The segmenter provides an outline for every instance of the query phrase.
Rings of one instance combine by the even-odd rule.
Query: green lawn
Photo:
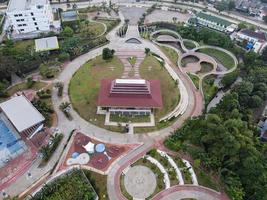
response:
[[[196,47],[194,43],[189,41],[184,41],[184,46],[188,49],[192,49]]]
[[[175,157],[173,158],[178,167],[181,171],[183,179],[185,184],[192,184],[192,180],[191,175],[189,171],[186,167],[186,166],[179,157]]]
[[[198,181],[199,185],[201,185],[205,187],[213,189],[217,191],[220,191],[220,187],[219,183],[218,183],[214,180],[213,179],[210,175],[200,169],[196,168],[194,168],[194,170],[196,174]]]
[[[208,55],[209,55],[214,58],[219,62],[225,67],[228,69],[229,69],[233,68],[235,64],[233,58],[229,55],[219,50],[211,48],[202,48],[204,49],[199,49],[198,52],[204,53]]]
[[[93,22],[85,23],[87,22],[83,22],[82,21],[81,26],[79,31],[81,36],[83,36],[91,38],[95,38],[100,35],[104,32],[105,28],[103,25],[104,24]]]
[[[126,123],[131,122],[150,122],[150,116],[122,116],[124,115],[120,116],[116,114],[112,114],[111,116],[110,114],[110,121],[118,122],[122,122]]]
[[[111,129],[109,130],[119,131],[117,127],[108,127],[104,126],[104,115],[98,115],[96,114],[98,94],[99,92],[101,80],[105,78],[116,79],[114,78],[119,78],[122,76],[124,67],[123,65],[117,57],[114,57],[111,61],[107,62],[103,60],[101,56],[98,56],[84,65],[76,72],[71,80],[69,88],[69,92],[71,100],[73,107],[85,120],[89,121],[94,124],[101,127]]]
[[[21,83],[13,86],[7,90],[8,95],[10,96],[19,91],[28,89],[26,82],[25,83]],[[35,82],[37,83],[34,83],[32,87],[29,89],[32,89],[37,91],[46,86],[48,84],[40,82]]]
[[[173,110],[179,102],[180,96],[179,91],[175,82],[171,77],[165,68],[161,66],[158,60],[154,57],[150,55],[146,57],[140,66],[140,76],[145,79],[149,80],[150,79],[155,79],[160,80],[162,97],[163,101],[163,108],[155,110],[155,118],[156,122],[158,122],[160,118],[164,116]]]
[[[83,170],[86,176],[90,182],[91,184],[94,188],[97,194],[98,194],[99,200],[108,200],[107,185],[107,177],[106,175],[102,175],[92,171],[87,170]]]
[[[199,77],[191,73],[187,73],[190,78],[197,89],[199,89]]]
[[[118,20],[113,20],[103,19],[99,19],[101,20],[97,20],[95,21],[101,22],[105,24],[106,24],[107,28],[107,32],[109,32],[110,31],[118,25],[120,21]]]
[[[211,63],[205,62],[204,61],[200,63],[201,67],[201,69],[198,73],[204,74],[205,73],[209,72],[213,70],[213,65]]]
[[[212,75],[210,75],[206,77],[203,80],[203,90],[205,101],[206,106],[211,100],[217,92],[218,90],[218,89],[214,84],[215,77]]]
[[[171,60],[173,64],[177,65],[178,61],[178,55],[176,51],[171,48],[164,46],[160,46],[160,48],[167,57]]]

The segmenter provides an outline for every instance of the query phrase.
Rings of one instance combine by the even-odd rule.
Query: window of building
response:
[[[24,30],[25,29],[21,29],[19,30],[23,32]]]
[[[23,25],[21,24],[17,25],[20,27]]]
[[[39,30],[39,27],[36,27],[36,30]]]
[[[18,22],[21,20],[18,20],[20,19],[16,20]]]
[[[34,18],[33,18],[32,17],[33,21],[37,20]]]
[[[33,14],[35,13],[31,12],[31,16],[35,15]]]
[[[22,14],[19,14],[19,16],[22,16]]]
[[[14,17],[18,17],[17,13],[16,15],[15,13]]]
[[[37,22],[33,23],[36,25],[37,25]]]
[[[23,24],[23,26],[28,26],[25,24]]]
[[[23,19],[19,20],[22,21],[26,21]]]

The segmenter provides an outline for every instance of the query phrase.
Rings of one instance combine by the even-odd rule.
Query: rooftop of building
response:
[[[242,34],[259,40],[266,41],[267,41],[266,33],[264,32],[259,31],[255,31],[248,29],[243,29],[239,32],[242,33]]]
[[[57,36],[52,36],[54,37],[50,37],[38,39],[35,40],[35,48],[36,52],[46,51],[59,49],[59,45],[58,41]]]
[[[162,99],[160,85],[160,80],[154,80],[132,79],[118,79],[112,80],[108,79],[104,79],[101,81],[101,85],[98,100],[98,105],[105,107],[128,107],[151,108],[158,108],[162,107]]]
[[[3,112],[17,130],[17,131],[21,132],[39,123],[44,121],[45,119],[42,115],[31,103],[27,98],[22,95],[20,96],[14,97],[0,104],[0,107]]]
[[[210,21],[220,24],[225,25],[226,27],[231,25],[232,23],[228,21],[213,15],[207,14],[203,12],[200,12],[196,14],[197,17],[208,20],[209,21]]]
[[[49,3],[49,1],[47,0],[10,0],[8,5],[7,12],[16,11],[25,10],[29,9],[32,6],[42,6]]]
[[[69,21],[74,21],[79,19],[78,11],[74,10],[69,10],[71,11],[67,11],[61,12],[61,18],[63,22],[66,21],[64,22]]]

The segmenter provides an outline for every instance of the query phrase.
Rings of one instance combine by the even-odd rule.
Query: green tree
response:
[[[73,29],[71,27],[67,26],[66,26],[62,32],[61,35],[64,37],[72,37],[74,33]]]
[[[105,48],[104,48],[102,52],[102,59],[108,61],[106,60],[111,60],[112,59],[115,52],[113,49]]]

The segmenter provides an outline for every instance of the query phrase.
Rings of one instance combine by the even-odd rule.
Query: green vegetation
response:
[[[163,106],[161,109],[157,109],[155,112],[155,121],[158,122],[160,118],[164,116],[175,108],[179,101],[180,96],[179,91],[177,87],[177,85],[166,70],[154,56],[150,55],[144,59],[140,66],[140,74],[141,78],[148,79],[146,80],[155,79],[160,80],[162,97],[163,101]]]
[[[105,24],[106,24],[107,28],[107,32],[111,31],[111,30],[117,26],[120,22],[119,18],[118,20],[101,19],[99,19],[95,21],[101,22]]]
[[[106,175],[102,175],[98,173],[92,171],[84,170],[83,171],[87,178],[90,182],[93,187],[98,195],[99,199],[100,200],[108,200],[107,185],[107,177]]]
[[[50,143],[46,145],[41,147],[40,152],[41,153],[43,157],[42,156],[42,160],[41,164],[42,166],[46,164],[52,156],[55,151],[63,138],[63,134],[58,134],[56,133],[55,135],[51,135],[50,138],[51,143]]]
[[[121,173],[120,180],[120,186],[121,192],[124,197],[126,197],[127,200],[132,200],[133,198],[127,191],[124,184],[124,177],[126,177],[122,174]]]
[[[196,46],[194,43],[186,40],[184,41],[183,42],[185,47],[190,50],[191,49],[195,48]]]
[[[159,161],[164,167],[168,173],[170,180],[171,186],[176,185],[178,185],[179,181],[176,176],[177,175],[174,168],[172,166],[169,162],[168,159],[162,156],[158,153],[156,149],[153,149],[149,151],[148,154],[149,155]]]
[[[192,180],[191,175],[187,167],[186,166],[179,157],[175,157],[174,160],[181,171],[183,179],[185,184],[192,184]]]
[[[177,65],[178,61],[178,55],[176,51],[171,48],[164,46],[160,46],[161,49],[166,56],[171,60],[173,64]]]
[[[130,57],[127,59],[128,61],[131,65],[132,66],[134,66],[136,62],[136,57]]]
[[[29,89],[26,82],[22,82],[24,83],[20,83],[11,87],[7,90],[7,94],[10,96],[16,93],[16,92],[24,90]],[[39,90],[45,87],[48,84],[41,82],[35,82],[31,87],[31,89],[38,91]]]
[[[218,89],[214,84],[215,76],[214,75],[210,75],[206,76],[203,80],[203,84],[202,84],[205,101],[206,106],[212,99],[216,94],[218,90]]]
[[[182,57],[181,63],[182,67],[187,67],[185,66],[189,63],[195,63],[199,62],[199,58],[195,56],[191,55],[189,55],[187,56],[183,58]]]
[[[131,122],[150,122],[150,115],[146,116],[133,116],[135,115],[130,116],[126,116],[122,115],[120,116],[116,114],[111,114],[110,117],[110,121],[117,122],[122,122],[126,123]]]
[[[74,171],[68,173],[61,176],[57,179],[49,183],[42,188],[41,191],[34,195],[31,199],[32,200],[63,200],[61,199],[68,200],[78,199],[89,200],[94,200],[97,196],[93,188],[88,180],[84,174],[81,170],[72,170]]]
[[[197,50],[202,53],[204,53],[211,56],[212,57],[213,57],[225,67],[228,69],[230,69],[234,67],[235,66],[235,62],[234,62],[233,58],[226,53],[222,51],[216,49],[210,48],[205,48]]]
[[[102,52],[102,59],[107,61],[112,59],[115,52],[115,50],[107,48],[104,48]]]
[[[204,74],[209,72],[213,70],[213,65],[211,63],[205,62],[204,61],[200,63],[201,67],[201,69],[198,73]]]
[[[199,77],[196,75],[191,73],[187,73],[190,78],[197,89],[199,89]]]
[[[101,80],[107,78],[113,79],[122,77],[124,66],[116,56],[108,62],[104,60],[99,56],[91,60],[81,67],[79,69],[72,78],[70,82],[69,92],[73,108],[86,120],[96,125],[101,127],[106,128],[117,131],[122,131],[116,127],[108,127],[104,126],[104,115],[98,115],[96,114],[98,94],[99,92]]]
[[[192,120],[188,120],[181,129],[175,131],[173,135],[165,141],[165,145],[176,151],[180,150],[186,152],[191,155],[194,160],[200,160],[200,165],[209,172],[208,174],[215,174],[219,183],[221,182],[223,187],[231,199],[240,200],[246,199],[261,200],[267,198],[266,190],[267,186],[267,170],[266,165],[267,153],[266,155],[267,144],[258,139],[259,133],[253,117],[253,111],[257,110],[263,103],[266,99],[267,79],[267,68],[261,57],[252,52],[242,54],[244,62],[240,66],[242,82],[238,83],[225,95],[216,108],[211,109],[210,112]],[[211,188],[213,184],[200,174],[202,184],[210,185]]]

